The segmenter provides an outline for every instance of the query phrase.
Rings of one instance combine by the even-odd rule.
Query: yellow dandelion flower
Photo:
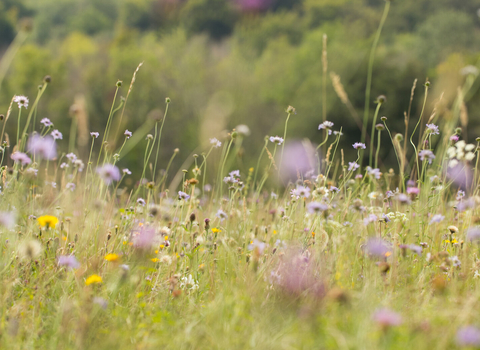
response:
[[[102,283],[102,277],[98,275],[94,274],[93,274],[86,279],[85,283],[87,286],[93,284],[97,284]]]
[[[110,253],[105,256],[105,260],[110,262],[114,262],[119,260],[120,258],[120,256],[114,253]]]
[[[275,229],[273,232],[274,235],[278,233],[277,232]]]
[[[65,241],[67,241],[67,237],[66,236],[62,236],[62,239]]]
[[[385,257],[388,257],[393,254],[390,252],[386,252],[385,255]]]
[[[54,228],[59,221],[57,217],[49,215],[43,215],[45,216],[38,217],[37,220],[39,224],[41,227]]]
[[[223,232],[217,228],[212,228],[212,232],[215,233],[216,233]]]
[[[159,250],[157,250],[159,249],[155,250],[155,254],[158,254]]]
[[[315,233],[315,232],[312,232],[311,234],[314,239],[316,234]]]
[[[153,262],[154,262],[154,263],[159,261],[159,259],[157,258],[151,258],[153,259],[149,259]]]
[[[168,236],[165,236],[164,239],[166,242],[168,240]]]
[[[165,246],[164,245],[160,245],[160,249],[163,249]]]

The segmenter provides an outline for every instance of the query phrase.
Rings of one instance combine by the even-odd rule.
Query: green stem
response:
[[[418,159],[418,154],[417,149],[414,143],[413,142],[413,137],[416,131],[422,120],[425,107],[428,95],[428,90],[429,84],[427,80],[427,83],[425,85],[425,95],[423,104],[420,116],[414,129],[410,137],[410,142],[414,149],[415,153],[415,160],[417,167],[417,172],[419,168],[420,170]]]
[[[166,102],[166,107],[164,115],[160,129],[156,155],[154,167],[153,172],[153,180],[155,180],[156,171],[158,158],[159,156],[160,145],[162,133],[163,128],[167,113],[168,112],[169,102]]]
[[[369,166],[372,166],[373,156],[374,138],[376,121],[377,119],[379,110],[382,104],[383,103],[378,102],[374,116],[371,132],[370,148],[369,159]]]
[[[379,154],[381,143],[381,130],[378,130],[378,134],[377,147],[375,159],[375,168],[378,168],[378,160]]]

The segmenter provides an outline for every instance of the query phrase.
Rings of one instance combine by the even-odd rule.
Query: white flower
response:
[[[475,149],[475,145],[471,144],[469,144],[465,146],[465,151],[471,151]]]
[[[475,157],[475,153],[471,152],[469,152],[465,155],[465,159],[468,161],[470,161],[474,159]]]
[[[28,108],[29,99],[25,96],[21,95],[15,95],[13,99],[14,102],[18,104],[18,108],[22,108],[23,107]]]
[[[458,148],[456,149],[464,149],[466,145],[466,142],[463,140],[461,140],[459,141],[454,145]]]
[[[450,160],[448,165],[450,168],[454,168],[457,164],[458,166],[458,161],[456,159],[452,159],[453,160]]]
[[[193,278],[191,274],[189,274],[188,277],[183,277],[181,280],[180,287],[185,289],[194,290],[198,289],[199,288],[198,284]]]

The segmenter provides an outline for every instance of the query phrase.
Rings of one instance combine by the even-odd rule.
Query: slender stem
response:
[[[19,111],[18,118],[17,135],[17,143],[16,141],[17,150],[21,151],[20,150],[19,140],[20,130],[21,116],[21,112],[22,108],[20,106]]]
[[[418,155],[417,149],[414,143],[413,142],[413,137],[416,131],[422,120],[423,115],[427,99],[428,95],[428,91],[429,85],[428,80],[427,83],[425,85],[425,95],[423,104],[420,116],[418,121],[410,137],[410,142],[412,145],[414,149],[415,153],[415,159],[417,167],[417,172],[419,168]]]
[[[155,179],[157,164],[158,159],[159,155],[160,145],[162,133],[163,128],[167,113],[168,112],[169,102],[166,102],[166,107],[164,115],[160,129],[159,136],[159,140],[158,140],[156,156],[155,161],[153,172],[153,180]]]
[[[288,112],[287,118],[285,124],[284,135],[283,139],[282,148],[281,158],[278,171],[280,175],[280,167],[281,167],[283,163],[283,159],[284,149],[286,141],[286,137],[288,122],[291,114],[289,113]]]
[[[22,140],[21,146],[21,150],[25,150],[26,139],[25,141],[26,135],[33,113],[36,117],[36,113],[39,101],[42,96],[48,85],[48,83],[44,83],[44,84],[37,95],[37,96],[31,108],[27,118],[27,121],[24,128],[21,136]],[[35,122],[34,120],[33,129],[35,126]]]
[[[375,168],[378,168],[378,160],[379,154],[381,143],[381,130],[378,130],[378,134],[377,147],[375,159]]]
[[[373,156],[374,141],[375,131],[376,120],[377,120],[379,110],[382,104],[383,103],[378,102],[374,116],[371,132],[370,150],[369,157],[369,166],[372,166]]]
[[[105,142],[106,138],[107,140],[107,135],[109,127],[109,126],[113,112],[113,110],[115,103],[117,95],[119,88],[119,86],[117,86],[114,97],[111,107],[109,117],[108,117],[106,126],[102,140],[101,146],[97,160],[97,166],[98,166],[101,155]]]
[[[264,147],[263,147],[256,164],[255,173],[253,182],[252,189],[255,190],[255,186],[258,172],[258,170],[260,166],[260,162],[265,150],[267,147],[268,142],[268,138],[265,138],[265,143]]]

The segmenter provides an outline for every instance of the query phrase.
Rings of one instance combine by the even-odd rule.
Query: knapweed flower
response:
[[[480,329],[474,326],[466,326],[459,329],[456,334],[456,341],[459,346],[476,348],[480,347]]]
[[[353,144],[353,148],[358,150],[359,149],[366,149],[366,145],[363,143],[357,142]]]
[[[307,211],[312,214],[318,214],[328,210],[328,205],[323,203],[317,202],[309,202],[311,203],[307,204]]]
[[[388,328],[394,326],[398,326],[402,324],[402,319],[401,315],[391,310],[386,308],[383,308],[378,310],[373,314],[372,319],[376,323],[383,328]]]
[[[125,130],[124,134],[128,140],[132,135],[132,131],[131,133],[128,129],[126,130]]]
[[[222,221],[228,218],[227,212],[226,214],[223,210],[219,209],[216,214],[216,218],[217,217]]]
[[[97,132],[90,132],[91,137],[96,138],[100,137],[99,136],[99,133]]]
[[[37,134],[33,134],[29,139],[27,147],[27,151],[33,154],[38,157],[45,159],[50,160],[54,159],[57,155],[56,148],[56,144],[54,138],[48,135],[43,137]]]
[[[120,258],[121,257],[117,254],[113,253],[110,253],[105,256],[105,260],[109,262],[115,262],[119,260]]]
[[[322,130],[323,129],[328,131],[328,135],[331,135],[332,131],[331,128],[333,127],[334,123],[329,121],[325,121],[319,125],[318,130]]]
[[[380,238],[369,238],[364,247],[365,252],[370,255],[373,256],[383,258],[387,257],[391,251],[391,249],[388,243],[387,242]]]
[[[80,267],[80,263],[77,260],[74,255],[69,255],[67,256],[63,255],[58,257],[58,265],[61,266],[66,266],[68,270],[75,269],[76,269]]]
[[[8,229],[10,229],[14,228],[16,221],[16,216],[15,212],[0,212],[0,225]]]
[[[22,166],[27,165],[31,163],[31,160],[26,153],[18,152],[18,151],[11,154],[11,159],[14,160],[15,163],[20,163]]]
[[[28,108],[29,100],[26,96],[20,95],[15,95],[13,99],[13,100],[16,104],[17,102],[18,108],[23,108],[21,107]]]
[[[99,284],[103,282],[102,277],[96,274],[94,274],[90,276],[85,280],[85,284],[88,286],[92,284]]]
[[[114,165],[110,164],[106,164],[100,167],[97,167],[96,171],[106,184],[109,185],[114,181],[119,181],[121,177],[121,175],[119,169]]]
[[[63,137],[62,133],[58,130],[54,130],[51,132],[51,136],[52,136],[54,140],[61,139],[63,139]]]
[[[215,148],[216,148],[220,147],[222,143],[217,139],[216,138],[212,138],[209,140],[211,145]]]
[[[435,214],[437,215],[434,215],[430,221],[430,225],[434,223],[439,223],[445,219],[445,216],[444,216],[440,214]]]
[[[466,235],[467,240],[471,241],[472,242],[479,242],[480,240],[480,228],[478,227],[471,227],[467,230]]]
[[[55,228],[57,224],[59,221],[57,217],[49,215],[45,215],[37,218],[37,221],[41,227],[51,228]]]
[[[439,127],[433,124],[426,124],[427,127],[426,132],[431,134],[434,135],[439,134]]]
[[[420,193],[420,189],[417,187],[407,187],[407,194],[416,195],[418,195]]]
[[[185,201],[189,199],[190,197],[191,196],[186,193],[181,191],[178,191],[178,199],[181,200],[185,200]]]
[[[435,158],[435,156],[431,150],[423,150],[419,152],[419,156],[421,161],[423,161],[427,160],[430,165]]]
[[[361,166],[355,162],[349,162],[348,171],[354,171],[356,170]]]
[[[45,118],[43,118],[40,123],[43,124],[44,127],[48,127],[53,126],[53,123],[49,120],[51,119]]]
[[[277,145],[281,145],[284,141],[284,139],[278,136],[273,137],[272,135],[269,139],[271,142],[276,144]]]

